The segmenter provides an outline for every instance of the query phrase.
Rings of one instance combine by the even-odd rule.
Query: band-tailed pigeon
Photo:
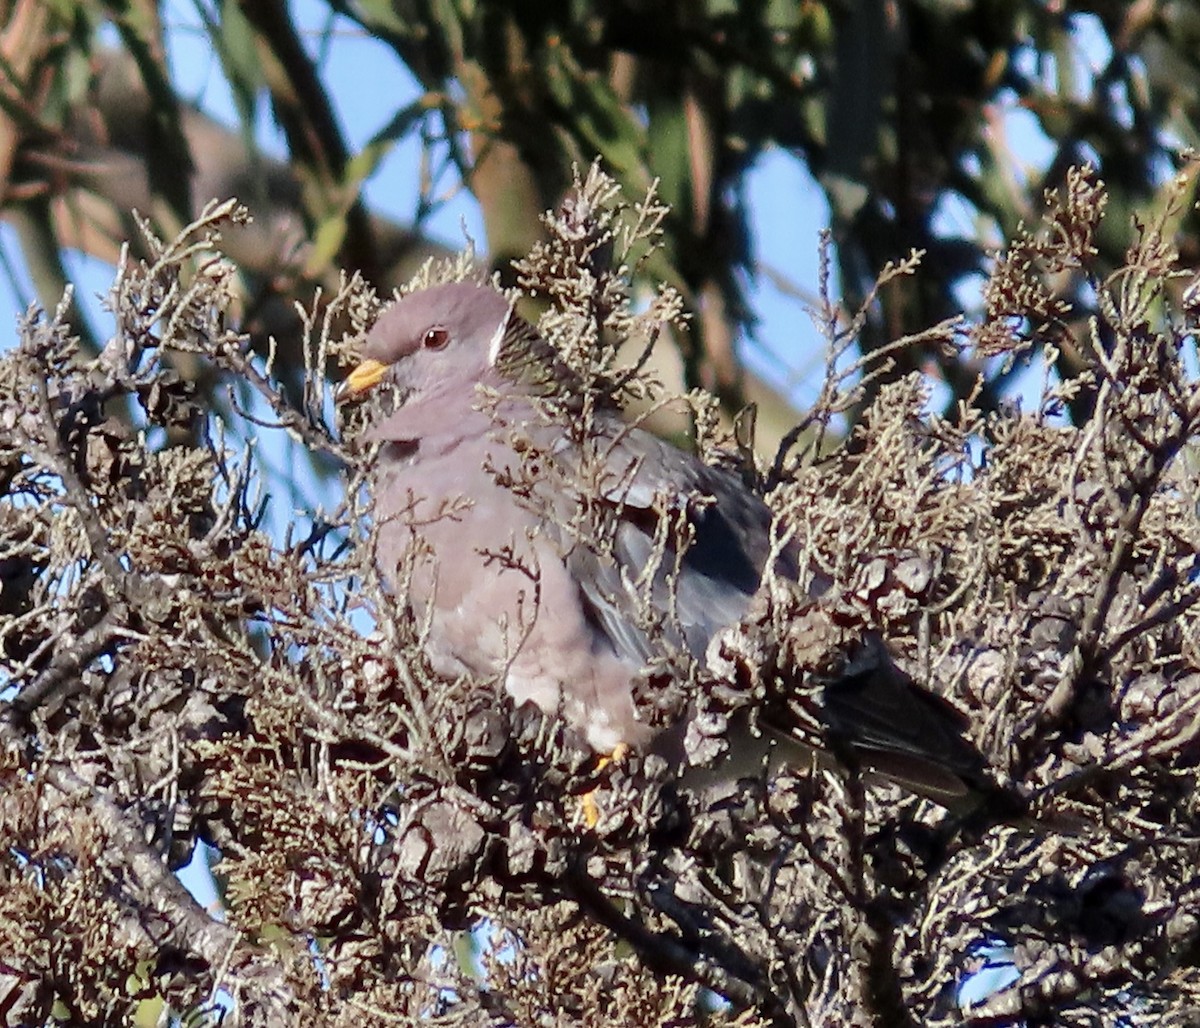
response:
[[[758,588],[770,550],[771,512],[734,473],[710,466],[605,410],[595,413],[588,441],[549,420],[536,402],[562,368],[549,346],[498,291],[486,286],[460,281],[407,294],[382,315],[367,337],[362,362],[345,381],[338,398],[362,394],[386,380],[400,390],[402,405],[369,430],[369,440],[382,442],[375,484],[375,516],[379,525],[377,558],[386,577],[406,579],[417,616],[428,618],[428,657],[436,670],[499,677],[517,705],[527,701],[564,718],[602,755],[623,745],[645,749],[661,739],[634,709],[634,680],[655,654],[637,579],[661,549],[664,510],[685,513],[692,541],[657,570],[649,595],[656,604],[673,604],[664,632],[702,661],[714,634],[742,620]],[[825,689],[828,726],[857,764],[953,807],[971,793],[993,792],[978,753],[963,739],[960,720],[948,705],[923,691],[891,669],[852,673]],[[582,475],[586,447],[593,464],[590,503],[604,505],[617,522],[608,548],[593,548],[567,528],[580,500],[555,495],[554,476],[527,473],[539,461]],[[805,753],[822,740],[804,738]],[[772,725],[786,737],[795,726]]]

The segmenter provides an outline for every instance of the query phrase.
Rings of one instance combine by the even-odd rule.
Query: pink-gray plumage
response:
[[[527,701],[562,717],[602,754],[623,743],[642,750],[655,744],[656,734],[634,711],[633,680],[653,656],[654,643],[636,618],[627,580],[650,561],[662,496],[674,496],[673,509],[687,511],[695,537],[680,559],[674,590],[676,637],[700,661],[715,633],[740,621],[747,611],[770,553],[771,512],[736,475],[714,467],[601,409],[595,416],[592,444],[604,463],[593,501],[610,504],[618,519],[610,558],[565,533],[575,499],[542,484],[543,495],[521,496],[513,482],[530,482],[521,464],[535,454],[569,473],[582,462],[580,443],[536,408],[535,396],[566,381],[551,351],[501,294],[485,285],[455,282],[410,293],[385,312],[367,337],[363,363],[351,373],[340,395],[358,395],[386,379],[405,397],[401,406],[369,430],[369,439],[382,442],[375,485],[379,563],[394,582],[411,570],[409,594],[416,617],[429,619],[428,657],[440,673],[497,676],[517,704]],[[826,690],[831,726],[855,751],[860,765],[950,805],[979,788],[992,792],[979,755],[961,736],[961,724],[949,707],[891,673],[855,675]],[[667,602],[666,580],[654,583],[656,601]]]

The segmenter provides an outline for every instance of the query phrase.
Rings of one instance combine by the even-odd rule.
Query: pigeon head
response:
[[[517,321],[511,302],[491,287],[468,282],[432,286],[405,296],[386,311],[370,331],[362,351],[364,359],[350,374],[338,392],[339,399],[360,396],[386,380],[407,397],[431,392],[455,382],[478,382],[494,367],[512,322]]]
[[[533,327],[516,313],[512,301],[491,287],[468,281],[432,286],[404,296],[382,315],[366,337],[362,363],[351,372],[336,394],[339,401],[361,396],[387,380],[409,401],[486,381],[521,393],[567,397],[580,393],[583,387],[579,377],[561,359],[557,352]]]

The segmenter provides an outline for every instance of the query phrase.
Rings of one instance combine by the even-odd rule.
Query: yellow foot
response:
[[[601,812],[595,797],[597,790],[591,789],[581,797],[581,805],[585,826],[590,829],[595,828],[601,817]],[[610,754],[602,755],[598,758],[596,769],[598,773],[611,764],[619,763],[625,759],[630,751],[630,747],[623,743],[618,743]]]

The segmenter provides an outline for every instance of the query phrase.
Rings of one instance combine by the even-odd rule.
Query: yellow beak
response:
[[[367,359],[354,368],[338,388],[335,393],[335,401],[339,403],[349,399],[358,397],[375,387],[385,376],[390,366],[373,359]]]

